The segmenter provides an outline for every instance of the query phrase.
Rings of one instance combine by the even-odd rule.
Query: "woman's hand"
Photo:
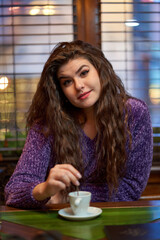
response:
[[[66,187],[69,187],[71,183],[77,186],[79,186],[79,180],[81,177],[81,175],[72,165],[68,164],[56,164],[50,171],[48,177],[46,181],[37,185],[33,190],[33,196],[36,200],[41,201],[49,197],[53,196],[57,193],[61,191],[66,189]]]

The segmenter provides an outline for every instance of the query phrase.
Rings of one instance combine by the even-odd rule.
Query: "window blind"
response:
[[[72,0],[40,0],[36,1],[26,0],[1,0],[0,11],[0,159],[11,160],[18,158],[23,147],[26,136],[26,132],[25,127],[26,121],[25,117],[32,100],[34,94],[45,62],[54,46],[61,41],[70,41],[74,39],[73,8]]]
[[[145,101],[148,105],[150,111],[154,134],[154,155],[158,162],[160,159],[160,0],[140,0],[112,1],[100,0],[101,32],[101,43],[102,49],[107,58],[110,60],[117,74],[122,80],[128,92],[132,95]]]
[[[159,115],[160,109],[160,36],[160,1],[151,1],[143,0],[135,1],[129,0],[131,1],[101,1],[101,35],[102,43],[101,41],[102,49],[106,56],[112,63],[117,73],[122,79],[128,91],[136,97],[143,99],[149,105],[152,117],[153,124],[160,125],[160,119]]]

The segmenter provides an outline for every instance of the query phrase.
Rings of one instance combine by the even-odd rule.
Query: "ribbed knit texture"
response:
[[[96,167],[95,148],[96,138],[92,140],[82,131],[83,158],[85,170],[84,174],[85,176],[85,181],[80,185],[81,190],[86,190],[92,192],[92,202],[115,201],[129,201],[138,200],[141,194],[146,186],[149,176],[152,163],[153,145],[152,130],[148,108],[144,102],[136,99],[129,99],[128,101],[131,106],[131,116],[129,116],[129,124],[132,137],[132,148],[125,146],[128,154],[126,174],[120,181],[118,190],[111,200],[108,195],[108,187],[105,178],[105,171],[103,170],[99,177],[90,175],[93,173]],[[28,134],[24,148],[15,170],[5,188],[6,205],[7,205],[19,208],[40,208],[44,206],[48,200],[42,201],[37,201],[33,198],[32,193],[33,188],[38,184],[45,181],[49,171],[54,165],[54,154],[52,150],[51,137],[46,138],[39,132],[32,128]]]

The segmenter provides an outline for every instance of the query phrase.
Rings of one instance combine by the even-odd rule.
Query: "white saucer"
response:
[[[58,211],[58,214],[63,217],[70,220],[75,220],[79,221],[82,220],[86,220],[94,218],[98,216],[102,213],[102,209],[101,208],[93,207],[89,207],[87,212],[86,214],[81,216],[79,215],[74,215],[71,208],[65,208]]]

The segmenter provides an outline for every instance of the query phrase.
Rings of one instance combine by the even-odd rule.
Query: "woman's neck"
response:
[[[97,134],[96,124],[94,111],[92,110],[87,110],[89,111],[85,111],[85,114],[86,120],[83,126],[82,127],[82,128],[84,132],[90,139],[94,139]]]

